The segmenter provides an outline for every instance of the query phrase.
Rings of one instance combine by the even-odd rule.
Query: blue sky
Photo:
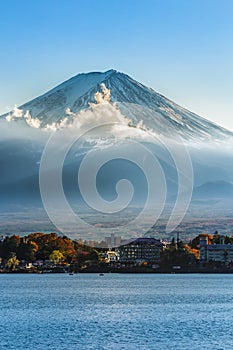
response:
[[[185,107],[221,125],[233,130],[233,0],[108,0],[9,0],[0,2],[0,112],[5,112],[15,105],[19,105],[45,92],[59,83],[81,72],[96,71],[103,71],[113,68],[128,74]]]

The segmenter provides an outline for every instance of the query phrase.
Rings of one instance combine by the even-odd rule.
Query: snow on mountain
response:
[[[78,141],[72,144],[62,163],[62,183],[67,201],[76,208],[90,209],[84,199],[77,181],[77,174],[83,160],[92,148],[98,149],[101,158],[112,159],[102,166],[96,178],[98,192],[105,200],[114,201],[117,197],[116,184],[122,179],[130,182],[135,190],[132,199],[132,206],[143,206],[147,199],[148,185],[144,170],[134,164],[129,155],[128,139],[139,140],[156,158],[166,181],[166,188],[168,207],[176,201],[179,188],[179,178],[183,179],[181,193],[185,194],[186,185],[190,179],[190,172],[186,175],[187,158],[183,149],[187,149],[192,165],[194,178],[193,207],[202,205],[201,209],[211,206],[211,213],[214,205],[227,210],[232,207],[233,165],[232,145],[233,133],[185,109],[151,89],[141,84],[125,74],[112,70],[102,73],[94,73],[80,74],[68,80],[46,93],[26,103],[7,114],[0,116],[0,163],[1,167],[0,184],[0,207],[14,214],[17,219],[25,230],[25,216],[21,213],[26,210],[27,215],[37,215],[38,209],[43,218],[46,231],[50,223],[43,208],[39,183],[39,176],[42,156],[49,139],[53,139],[52,153],[55,163],[51,162],[44,173],[48,180],[49,190],[53,180],[53,171],[60,173],[60,162],[57,167],[56,161],[60,156],[67,141],[66,137],[74,134]],[[86,173],[85,194],[92,195],[89,183],[90,174],[94,174],[92,157]],[[154,135],[163,135],[169,144],[156,143]],[[117,147],[117,157],[113,156],[111,147],[107,148],[113,139]],[[186,146],[179,148],[182,143],[173,142],[177,135],[181,136]],[[91,131],[87,137],[79,138],[86,130]],[[154,133],[145,133],[145,127]],[[137,153],[133,147],[131,155]],[[147,158],[137,155],[139,160]],[[50,132],[59,128],[57,133]],[[58,202],[56,201],[54,206],[56,210]],[[151,175],[150,167],[147,174]],[[173,147],[178,147],[176,152]],[[124,218],[122,213],[119,218]],[[153,135],[152,140],[148,136]],[[104,221],[105,216],[101,215]]]
[[[104,84],[111,91],[111,102],[115,102],[117,107],[125,117],[130,118],[134,127],[142,120],[144,125],[158,134],[162,134],[166,136],[179,135],[186,140],[223,140],[227,138],[232,138],[233,134],[229,131],[183,108],[160,94],[136,81],[127,75],[114,70],[110,70],[103,73],[97,72],[84,74],[80,74],[68,80],[44,94],[20,106],[18,110],[28,111],[29,115],[32,119],[27,119],[29,126],[34,121],[34,126],[44,127],[49,124],[60,122],[66,117],[69,118],[81,111],[89,108],[89,103],[94,101],[95,93],[101,90],[101,84]],[[1,116],[11,118],[12,112],[7,115]]]
[[[168,136],[170,141],[172,136],[179,135],[185,140],[191,141],[188,146],[194,173],[194,185],[198,186],[213,181],[223,181],[233,182],[232,174],[233,170],[231,149],[226,142],[227,138],[232,140],[232,133],[192,113],[136,81],[127,75],[113,70],[102,73],[94,73],[80,74],[70,79],[41,96],[17,108],[7,115],[1,116],[0,161],[3,170],[0,179],[0,193],[8,188],[7,193],[9,193],[13,183],[17,185],[23,179],[37,179],[39,166],[42,152],[51,133],[44,130],[47,125],[52,127],[47,130],[52,130],[53,124],[60,123],[64,128],[68,125],[63,121],[68,120],[74,128],[75,135],[80,131],[90,129],[97,123],[104,124],[108,122],[113,123],[118,122],[117,127],[110,127],[114,136],[135,138],[145,134],[139,127],[144,126],[152,130],[155,134]],[[151,151],[159,158],[167,178],[168,187],[172,189],[176,187],[177,177],[175,165],[167,149],[160,144],[154,144],[154,139],[150,145]],[[82,145],[81,149],[74,147],[68,158],[68,169],[76,166],[77,158],[85,154],[87,145]],[[102,147],[101,141],[106,142],[106,130],[110,136],[109,128],[97,135],[98,146]],[[221,148],[216,142],[207,141],[223,140]],[[151,142],[147,139],[140,138],[142,142]],[[103,183],[106,183],[111,176],[107,176]],[[62,147],[62,143],[56,148]],[[204,144],[199,142],[204,140]]]

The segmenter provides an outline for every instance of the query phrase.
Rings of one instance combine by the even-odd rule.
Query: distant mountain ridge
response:
[[[233,184],[229,182],[223,180],[219,180],[219,181],[205,183],[200,186],[196,187],[193,193],[193,198],[233,198]]]
[[[44,94],[18,107],[25,111],[29,111],[32,118],[38,118],[41,122],[41,127],[54,122],[60,122],[65,116],[70,117],[66,112],[68,107],[71,112],[76,114],[82,110],[89,108],[89,103],[94,101],[94,96],[96,92],[100,90],[102,82],[111,92],[111,101],[114,102],[124,115],[132,120],[133,126],[142,121],[146,127],[152,129],[155,133],[171,136],[172,133],[179,135],[186,140],[223,140],[226,138],[232,138],[233,133],[195,114],[180,106],[153,90],[136,81],[126,74],[118,72],[115,70],[110,70],[103,73],[99,72],[85,73],[79,74],[61,84]],[[0,117],[6,117],[6,114]]]

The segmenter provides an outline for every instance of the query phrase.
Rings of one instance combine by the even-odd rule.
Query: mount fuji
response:
[[[18,107],[6,114],[0,116],[0,204],[3,211],[8,209],[14,212],[21,208],[29,208],[34,205],[42,207],[39,185],[39,172],[41,159],[45,146],[54,130],[64,130],[69,127],[73,126],[79,129],[88,122],[90,126],[110,122],[123,124],[118,133],[128,132],[131,138],[136,137],[141,130],[172,140],[178,136],[188,149],[193,170],[194,180],[193,203],[197,202],[198,206],[215,201],[220,208],[224,202],[232,204],[233,170],[233,158],[232,151],[233,133],[189,111],[151,89],[136,81],[127,75],[114,70],[110,70],[103,73],[98,72],[79,74],[40,96]],[[98,174],[97,183],[99,192],[105,199],[112,200],[116,197],[115,184],[122,178],[128,179],[138,191],[134,199],[136,204],[146,200],[145,192],[146,182],[141,172],[137,173],[137,168],[119,158],[115,163],[110,163]],[[75,190],[77,179],[77,171],[83,158],[89,149],[88,143],[83,143],[79,149],[75,148],[68,154],[63,170],[63,183],[65,192],[72,200],[74,192],[80,199],[80,192]],[[159,145],[142,139],[141,142],[149,148],[151,152],[155,154],[165,175],[169,199],[176,197],[178,180],[177,170],[171,155]],[[101,148],[106,140],[106,134],[97,146]],[[61,142],[55,150],[58,154],[63,146]]]
[[[43,127],[49,124],[61,122],[65,116],[78,113],[82,110],[88,109],[90,102],[94,102],[94,96],[101,88],[102,83],[111,91],[111,102],[115,103],[124,116],[130,118],[132,125],[136,125],[142,121],[147,128],[151,129],[158,134],[168,135],[170,138],[171,134],[179,135],[185,140],[197,140],[201,141],[218,140],[224,140],[227,138],[232,138],[233,133],[185,109],[153,90],[136,81],[126,74],[118,72],[115,70],[110,70],[103,73],[95,72],[83,74],[79,74],[66,81],[44,94],[20,106],[18,110],[29,111],[31,118],[37,118],[40,122],[40,126]],[[6,114],[0,117],[3,118],[7,116]],[[8,116],[14,114],[11,111]]]

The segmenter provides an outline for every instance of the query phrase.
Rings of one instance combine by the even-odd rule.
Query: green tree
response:
[[[6,237],[2,243],[0,245],[0,256],[5,259],[6,259],[14,253],[16,256],[18,248],[18,247],[20,243],[20,237],[15,235],[14,235],[10,237]]]
[[[7,261],[5,266],[6,266],[7,269],[14,271],[19,264],[19,260],[17,259],[16,255],[11,255],[13,256],[9,257]]]
[[[53,252],[49,255],[49,259],[52,263],[57,264],[63,261],[64,261],[65,258],[63,254],[58,250],[53,250]]]
[[[18,245],[17,255],[20,260],[24,260],[32,262],[35,261],[34,247],[36,246],[30,242],[26,242],[26,243],[22,240],[20,243],[19,247]]]

